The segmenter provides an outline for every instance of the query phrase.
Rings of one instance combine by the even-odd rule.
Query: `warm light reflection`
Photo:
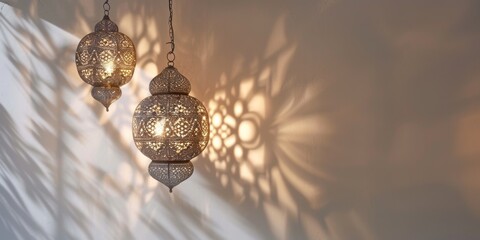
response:
[[[213,126],[219,128],[222,123],[222,117],[220,113],[215,113],[212,118],[212,124]]]
[[[242,141],[246,142],[250,142],[254,140],[255,137],[257,132],[258,132],[256,127],[254,123],[252,121],[248,120],[244,121],[239,125],[239,132],[238,130],[239,137]]]

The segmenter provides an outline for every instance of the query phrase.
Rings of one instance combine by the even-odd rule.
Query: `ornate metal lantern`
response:
[[[150,82],[149,90],[152,95],[141,101],[134,112],[132,125],[133,135],[136,146],[141,152],[153,161],[149,166],[149,174],[169,188],[171,193],[173,187],[177,185],[192,175],[194,168],[190,160],[200,154],[207,145],[209,140],[209,119],[207,110],[199,100],[188,95],[191,89],[190,83],[174,66],[174,43],[172,23],[172,0],[169,0],[170,5],[170,25],[171,51],[167,54],[168,66]]]
[[[110,6],[107,0],[104,4],[104,16],[102,20],[95,25],[95,31],[82,38],[76,50],[75,59],[78,72],[83,81],[93,86],[91,93],[93,97],[104,105],[107,111],[111,103],[120,98],[121,94],[120,86],[124,85],[130,81],[133,75],[136,62],[136,54],[134,45],[130,38],[124,34],[118,31],[118,27],[109,17]]]

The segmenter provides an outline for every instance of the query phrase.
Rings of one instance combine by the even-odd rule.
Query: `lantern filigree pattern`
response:
[[[145,98],[137,107],[133,116],[132,127],[134,140],[137,147],[143,154],[150,158],[153,162],[149,167],[149,172],[153,177],[167,186],[171,189],[178,184],[190,176],[193,172],[193,165],[188,161],[201,153],[206,146],[209,140],[209,117],[206,109],[200,101],[188,95],[191,88],[189,81],[172,66],[168,66],[150,82],[150,91],[152,96]],[[160,173],[167,171],[167,177],[159,177]]]
[[[83,81],[93,86],[92,92],[92,96],[104,105],[107,111],[111,103],[120,98],[121,92],[119,87],[129,82],[133,75],[136,62],[136,54],[134,45],[128,36],[118,31],[117,25],[109,19],[108,15],[105,15],[103,19],[95,25],[95,32],[86,35],[80,42],[77,48],[75,56],[77,68],[79,74]]]

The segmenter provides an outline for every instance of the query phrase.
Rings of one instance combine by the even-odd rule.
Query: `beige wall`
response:
[[[146,170],[149,160],[137,151],[132,140],[130,126],[133,109],[148,93],[148,81],[166,66],[167,36],[167,1],[112,1],[111,17],[136,44],[138,64],[132,82],[124,86],[121,100],[113,104],[109,113],[90,97],[90,87],[80,80],[74,66],[74,51],[80,38],[90,32],[102,16],[101,1],[44,1],[8,1],[2,8],[0,18],[0,73],[0,238],[59,239],[367,239],[480,239],[480,101],[480,3],[473,0],[448,1],[314,0],[175,1],[176,65],[192,82],[193,94],[208,106],[212,121],[212,140],[204,153],[194,161],[195,174],[175,189],[173,195],[150,178]]]

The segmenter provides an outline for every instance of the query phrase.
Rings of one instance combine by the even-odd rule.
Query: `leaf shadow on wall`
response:
[[[0,231],[3,237],[10,239],[18,239],[16,238],[31,239],[38,238],[45,239],[47,234],[37,223],[32,217],[26,202],[20,197],[17,182],[20,182],[25,188],[30,189],[29,194],[32,199],[37,199],[44,204],[49,204],[53,197],[46,188],[44,181],[46,174],[39,164],[29,155],[29,147],[22,139],[17,130],[14,122],[4,107],[0,104],[0,161],[2,180],[0,186],[0,217]]]
[[[98,178],[103,177],[99,174],[91,178],[86,172],[89,166],[77,157],[69,142],[83,142],[82,135],[74,124],[81,118],[70,106],[71,95],[76,93],[75,87],[64,72],[71,67],[73,46],[60,46],[47,24],[34,15],[13,9],[3,9],[3,11],[16,11],[12,14],[23,20],[12,23],[5,14],[1,16],[1,29],[4,36],[8,36],[3,43],[11,68],[9,69],[27,94],[33,110],[27,116],[31,125],[28,136],[21,136],[15,133],[15,126],[8,117],[8,113],[2,106],[2,117],[6,118],[2,123],[1,139],[9,139],[0,147],[12,147],[3,151],[7,154],[2,158],[2,163],[16,168],[3,168],[6,186],[14,186],[18,189],[25,189],[26,194],[1,195],[7,199],[13,199],[19,203],[26,202],[23,206],[3,205],[11,207],[11,214],[1,215],[2,223],[6,224],[4,228],[15,234],[15,238],[28,239],[62,239],[93,238],[89,213],[85,208],[93,206],[110,221],[117,221],[111,231],[117,231],[116,235],[129,238],[128,228],[122,227],[122,218],[118,218],[109,211],[108,203],[98,198]],[[54,223],[53,232],[46,232],[45,222],[35,222],[43,215]],[[35,214],[28,210],[35,210]]]

